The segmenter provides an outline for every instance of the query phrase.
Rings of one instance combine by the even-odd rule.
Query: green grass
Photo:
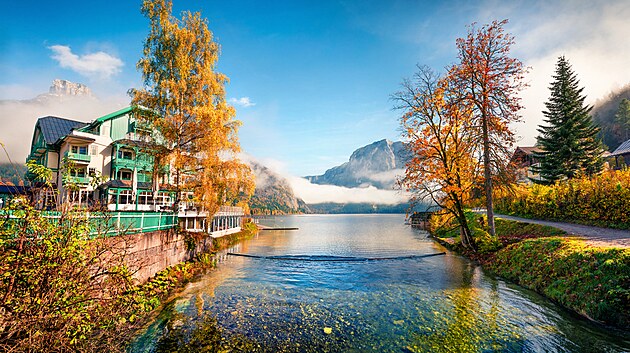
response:
[[[478,230],[483,228],[480,220],[481,214],[469,217],[479,249],[476,253],[455,244],[452,248],[481,263],[485,268],[510,281],[535,291],[568,308],[594,320],[616,327],[625,328],[630,327],[630,248],[597,247],[589,245],[582,239],[566,237],[566,232],[553,227],[535,224],[511,221],[499,218],[495,219],[496,231],[500,242],[493,241]],[[439,216],[431,221],[435,228],[431,230],[435,237],[444,238],[453,237],[457,243],[459,231],[452,220]],[[478,238],[477,233],[484,236]]]
[[[566,234],[565,231],[549,226],[530,223],[511,221],[499,218],[495,218],[495,226],[496,232],[499,236],[522,237],[538,237],[561,236]]]
[[[592,247],[587,245],[582,240],[553,237],[534,239],[527,239],[499,250],[495,255],[494,260],[487,263],[487,267],[500,276],[544,295],[549,298],[594,320],[622,328],[630,326],[630,249]]]

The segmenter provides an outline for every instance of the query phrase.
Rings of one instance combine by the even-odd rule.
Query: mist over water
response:
[[[427,351],[584,352],[621,352],[630,350],[630,342],[619,334],[604,330],[575,316],[538,295],[485,274],[479,266],[455,254],[449,252],[442,256],[381,261],[353,262],[308,262],[223,256],[217,268],[190,285],[169,304],[136,343],[133,352],[157,352],[208,348],[269,352],[423,352]],[[265,231],[236,247],[233,252],[266,256],[315,256],[388,257],[432,254],[446,250],[428,238],[427,233],[404,226],[404,215],[309,215],[261,219],[262,224],[281,227],[299,227],[299,231]]]

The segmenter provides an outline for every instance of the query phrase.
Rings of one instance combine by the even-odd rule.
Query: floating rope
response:
[[[358,262],[375,261],[394,260],[417,259],[442,255],[446,255],[446,252],[437,253],[420,255],[414,255],[391,257],[354,257],[332,256],[290,255],[268,256],[234,253],[228,252],[227,255],[251,258],[272,260],[291,261],[321,262]]]

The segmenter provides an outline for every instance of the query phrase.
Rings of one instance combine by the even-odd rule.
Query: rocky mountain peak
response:
[[[79,83],[74,83],[70,81],[59,79],[54,79],[49,89],[49,94],[53,95],[64,96],[92,96],[92,92],[86,85]]]
[[[363,187],[372,186],[382,189],[391,189],[394,185],[397,176],[401,175],[406,161],[408,158],[408,153],[403,142],[394,142],[384,139],[362,147],[354,151],[347,162],[339,166],[329,169],[323,175],[315,176],[307,176],[306,178],[315,184],[326,184],[350,187]]]
[[[250,200],[250,209],[253,214],[284,214],[309,213],[308,207],[303,200],[295,196],[293,189],[286,179],[264,166],[255,161],[249,161],[250,166],[255,175],[256,185],[254,194]]]

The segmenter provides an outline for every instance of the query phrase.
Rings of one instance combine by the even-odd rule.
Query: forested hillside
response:
[[[24,181],[24,177],[26,172],[26,166],[22,164],[0,163],[0,181],[14,183],[12,184],[18,185]]]
[[[615,116],[619,109],[620,104],[623,99],[630,99],[630,84],[617,91],[610,94],[608,97],[598,100],[591,112],[594,121],[601,129],[600,135],[604,143],[611,152],[619,146],[623,142],[630,138],[630,132],[627,126],[625,127],[615,120]]]

